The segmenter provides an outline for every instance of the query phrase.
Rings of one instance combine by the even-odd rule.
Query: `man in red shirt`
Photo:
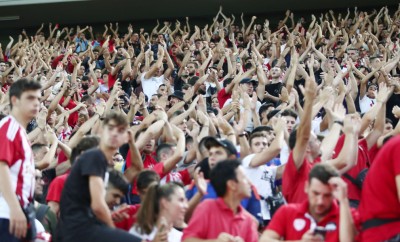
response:
[[[11,85],[9,92],[11,109],[11,114],[0,121],[0,138],[1,142],[0,149],[0,241],[7,241],[11,242],[23,240],[27,235],[28,221],[22,209],[33,208],[33,199],[35,184],[35,166],[31,147],[25,130],[31,120],[39,113],[41,93],[40,95],[41,85],[37,82],[31,81],[27,79],[20,79]],[[31,226],[36,226],[32,223]]]
[[[241,200],[251,196],[251,185],[243,170],[238,160],[226,160],[217,163],[211,172],[210,177],[211,182],[218,196],[218,199],[209,199],[202,202],[195,210],[188,225],[183,234],[182,241],[186,242],[215,240],[220,241],[239,241],[254,242],[258,241],[257,222],[240,204]]]
[[[259,241],[280,241],[284,240],[319,241],[354,241],[356,230],[353,220],[347,196],[347,184],[339,177],[339,173],[333,166],[326,164],[318,164],[313,167],[309,174],[305,189],[308,199],[302,203],[292,204],[285,205],[279,208],[261,237]]]
[[[359,209],[363,230],[361,234],[362,241],[385,241],[383,240],[398,241],[400,234],[400,165],[399,158],[400,136],[396,136],[390,140],[382,147],[370,168],[364,182],[361,197],[361,201]]]
[[[377,142],[383,133],[385,124],[386,110],[386,103],[392,92],[391,88],[385,85],[381,84],[376,98],[377,102],[374,107],[363,116],[362,124],[363,124],[359,134],[364,134],[364,130],[368,128],[368,124],[374,121],[374,125],[372,130],[362,139],[358,141],[358,146],[357,153],[358,151],[357,161],[354,167],[348,170],[343,176],[343,177],[348,185],[348,188],[350,203],[352,207],[358,207],[361,196],[361,188],[356,181],[357,177],[362,171],[370,166],[372,162],[369,151]],[[344,137],[341,137],[337,143],[335,150],[337,155],[340,150],[346,148],[346,144],[343,144]]]
[[[340,113],[340,109],[335,110],[331,115],[333,120],[331,120],[332,123],[330,135],[326,137],[321,145],[315,134],[311,132],[311,125],[313,102],[316,95],[316,82],[308,77],[306,84],[304,96],[305,96],[304,111],[297,129],[293,130],[289,138],[289,146],[291,150],[283,175],[282,191],[288,203],[299,203],[304,202],[307,198],[304,188],[309,172],[313,166],[321,161],[320,156],[324,158],[324,162],[330,163],[339,170],[353,166],[356,159],[356,144],[358,132],[357,116],[348,116],[344,119],[345,123],[343,131],[347,134],[344,147],[339,156],[331,160],[329,159],[334,148],[340,131],[340,127],[343,123],[344,112]]]

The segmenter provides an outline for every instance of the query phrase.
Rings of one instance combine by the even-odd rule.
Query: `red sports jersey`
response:
[[[1,142],[0,149],[0,161],[5,163],[9,166],[12,189],[15,193],[21,205],[25,208],[33,199],[35,183],[35,168],[32,151],[25,129],[20,125],[16,119],[11,116],[8,116],[0,121],[0,138]],[[9,207],[1,193],[0,195],[0,218],[9,218],[10,214]]]

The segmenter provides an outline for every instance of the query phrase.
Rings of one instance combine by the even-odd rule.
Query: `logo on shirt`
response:
[[[297,218],[299,219],[295,219],[293,223],[294,228],[298,231],[300,231],[304,229],[306,224],[306,221],[303,219]]]

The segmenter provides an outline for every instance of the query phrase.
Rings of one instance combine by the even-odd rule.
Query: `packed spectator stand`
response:
[[[32,37],[24,31],[15,40],[11,36],[8,44],[0,48],[0,241],[64,241],[231,241],[400,241],[400,73],[400,4],[398,9],[383,8],[366,12],[355,8],[341,15],[331,10],[320,16],[297,16],[288,10],[277,26],[271,26],[268,19],[260,20],[254,15],[247,24],[244,17],[224,14],[222,7],[210,23],[202,27],[190,25],[190,20],[159,23],[150,31],[130,25],[123,31],[117,23],[104,26],[104,33],[94,33],[91,26],[70,28],[49,24],[49,31],[42,25]]]

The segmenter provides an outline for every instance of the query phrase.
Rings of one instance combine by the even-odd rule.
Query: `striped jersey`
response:
[[[12,191],[16,194],[21,206],[26,207],[33,199],[35,183],[35,168],[32,150],[25,130],[18,122],[15,118],[9,115],[0,121],[0,161],[4,162],[8,165],[10,172],[10,178],[12,187]],[[10,214],[9,208],[2,194],[0,192],[0,218],[9,218]]]

